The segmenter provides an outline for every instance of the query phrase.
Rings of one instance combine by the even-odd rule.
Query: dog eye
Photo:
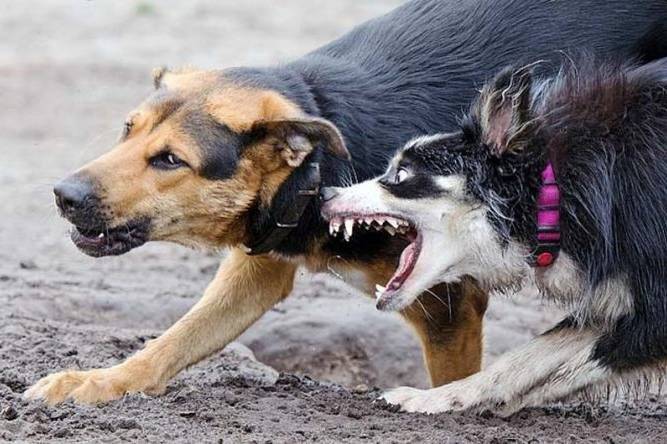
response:
[[[395,184],[399,184],[405,180],[409,177],[409,173],[406,169],[402,168],[401,168],[397,170],[395,178]]]
[[[150,165],[158,169],[170,170],[177,169],[188,165],[176,155],[168,151],[165,151],[152,157],[149,161]]]

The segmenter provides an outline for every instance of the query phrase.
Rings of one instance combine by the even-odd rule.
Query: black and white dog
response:
[[[327,189],[324,214],[335,228],[350,222],[364,226],[363,221],[388,221],[398,226],[411,243],[402,254],[400,267],[386,287],[378,286],[378,307],[387,310],[401,310],[436,282],[452,282],[471,275],[489,290],[505,289],[533,278],[542,293],[569,306],[571,315],[551,330],[469,378],[430,390],[399,388],[384,394],[385,400],[406,410],[432,413],[457,410],[489,410],[505,414],[615,382],[631,374],[646,375],[664,371],[667,355],[667,58],[642,66],[597,66],[592,62],[568,66],[552,79],[533,80],[530,67],[504,70],[484,90],[456,132],[415,139],[398,152],[384,176],[344,189]]]

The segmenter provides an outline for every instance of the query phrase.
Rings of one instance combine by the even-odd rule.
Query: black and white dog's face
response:
[[[522,235],[516,238],[511,223],[516,219],[532,220],[526,213],[525,199],[533,193],[534,184],[529,183],[540,158],[529,154],[533,124],[530,118],[530,75],[525,72],[505,72],[484,90],[472,113],[462,123],[458,132],[419,138],[410,142],[398,152],[383,176],[348,188],[331,190],[323,208],[323,215],[330,223],[331,235],[353,236],[355,229],[384,229],[395,235],[404,237],[408,245],[402,253],[396,272],[388,283],[377,287],[378,308],[386,310],[399,310],[405,308],[427,289],[440,282],[455,282],[467,274],[492,287],[513,283],[525,266],[526,249],[521,247]]]

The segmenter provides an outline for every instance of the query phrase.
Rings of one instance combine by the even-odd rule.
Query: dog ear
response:
[[[153,69],[151,73],[154,87],[157,91],[162,85],[162,81],[164,77],[168,72],[169,71],[167,67],[165,66],[160,66],[162,67],[157,67]]]
[[[530,137],[534,122],[531,117],[532,65],[518,69],[507,68],[497,75],[493,81],[485,86],[482,91],[476,107],[476,114],[481,126],[483,142],[487,144],[495,155],[501,155],[507,152],[516,152],[521,150]]]
[[[281,149],[281,156],[290,167],[298,167],[308,155],[317,147],[321,147],[336,156],[344,160],[351,160],[351,157],[340,132],[331,122],[320,118],[305,117],[256,122],[251,129],[253,133],[273,138],[277,142],[275,146]]]

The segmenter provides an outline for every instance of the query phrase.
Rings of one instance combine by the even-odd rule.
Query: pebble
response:
[[[359,384],[353,388],[353,392],[356,394],[363,394],[368,393],[370,389],[369,388],[366,384]]]
[[[37,269],[37,266],[35,262],[31,260],[24,260],[19,262],[19,265],[21,269],[28,270],[32,270]]]
[[[18,411],[11,405],[5,408],[4,408],[0,414],[1,417],[6,420],[11,421],[17,418],[18,416]]]

